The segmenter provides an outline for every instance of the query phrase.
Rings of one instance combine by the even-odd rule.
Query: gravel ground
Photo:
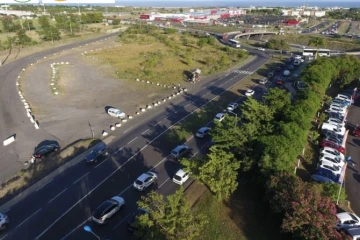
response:
[[[41,61],[26,72],[22,78],[21,86],[25,97],[28,101],[36,118],[44,129],[59,140],[60,144],[64,146],[82,138],[91,137],[92,133],[89,124],[91,125],[96,137],[100,136],[103,130],[110,131],[109,127],[117,122],[118,119],[108,116],[105,111],[105,106],[112,106],[120,109],[129,115],[135,115],[136,111],[155,100],[160,100],[174,91],[171,89],[166,89],[158,86],[134,81],[136,80],[120,80],[114,77],[115,70],[111,66],[104,64],[100,65],[98,61],[81,55],[82,52],[97,48],[108,47],[115,45],[114,38],[111,39],[68,51],[53,57],[45,59]],[[55,95],[50,86],[52,71],[50,64],[56,62],[69,62],[71,65],[60,65],[57,72],[59,77],[57,84],[58,84],[59,95]]]

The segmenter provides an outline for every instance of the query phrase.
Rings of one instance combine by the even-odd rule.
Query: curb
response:
[[[48,183],[54,178],[69,168],[75,165],[84,159],[85,156],[92,150],[100,144],[102,144],[101,142],[88,149],[84,152],[63,165],[59,167],[49,174],[37,182],[30,186],[20,193],[4,204],[0,206],[0,212],[5,212],[9,210],[15,205],[24,199],[38,189],[39,189],[44,186]],[[114,139],[109,136],[105,139],[102,141],[106,143],[104,144],[108,144]]]

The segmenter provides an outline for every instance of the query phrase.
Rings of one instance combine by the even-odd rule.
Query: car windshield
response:
[[[180,176],[176,175],[174,177],[175,180],[179,181],[183,180],[182,179]]]
[[[349,215],[350,215],[352,219],[358,222],[358,220],[354,215],[350,213]]]
[[[144,184],[143,183],[142,181],[138,180],[137,181],[136,179],[135,184],[140,185]]]
[[[114,200],[108,200],[106,201],[102,204],[94,211],[93,216],[98,219],[102,217],[108,208],[114,204]]]
[[[175,151],[170,152],[172,153],[172,155],[176,156],[177,155],[177,151],[173,150]]]

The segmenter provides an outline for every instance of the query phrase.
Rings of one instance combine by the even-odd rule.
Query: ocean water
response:
[[[259,0],[247,1],[233,1],[229,0],[221,1],[215,1],[195,0],[193,1],[189,0],[179,1],[175,0],[151,1],[153,0],[147,1],[139,0],[127,1],[115,0],[116,5],[128,6],[141,7],[201,7],[246,7],[254,6],[275,7],[299,7],[305,5],[305,4],[309,7],[313,7],[315,6],[323,8],[328,7],[358,8],[360,8],[360,1],[296,1],[275,1],[275,2],[267,0],[263,1]]]

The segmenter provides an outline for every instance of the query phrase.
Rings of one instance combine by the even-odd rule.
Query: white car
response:
[[[261,51],[265,51],[265,49],[261,47],[258,47],[260,48],[256,48]]]
[[[333,106],[330,107],[326,110],[324,111],[327,112],[340,112],[338,113],[345,114],[346,112],[346,108],[340,108]]]
[[[234,102],[232,102],[228,104],[227,107],[227,111],[233,111],[237,109],[238,107],[238,103]]]
[[[6,215],[2,213],[0,213],[0,231],[1,231],[5,230],[8,226],[9,222],[9,217]]]
[[[200,128],[197,132],[195,136],[199,138],[203,138],[207,136],[209,134],[210,128],[208,127],[204,127]]]
[[[220,121],[223,121],[225,118],[225,114],[223,113],[219,113],[215,116],[214,121],[222,122]]]
[[[266,78],[262,78],[264,79],[259,80],[259,84],[265,85],[268,81],[268,79]]]
[[[109,108],[107,111],[108,114],[113,117],[121,118],[121,119],[126,117],[126,114],[125,113],[120,111],[119,109],[113,108]]]
[[[335,118],[331,118],[331,117],[325,121],[328,123],[340,124],[345,123],[339,119]]]
[[[245,95],[249,97],[254,95],[255,93],[255,91],[251,89],[248,89],[245,94]]]
[[[360,218],[355,214],[347,212],[337,213],[336,216],[338,221],[336,227],[337,230],[347,229],[351,228],[358,227],[360,226]]]
[[[332,148],[328,147],[325,147],[320,150],[320,154],[327,154],[335,156],[339,158],[343,161],[345,160],[345,158],[344,154],[343,154],[340,152]]]
[[[283,74],[284,76],[288,76],[292,73],[288,70],[284,70]]]
[[[116,213],[125,206],[125,202],[123,198],[116,196],[108,200],[103,203],[93,212],[92,216],[92,220],[97,223],[100,224],[106,224],[108,220],[109,219]]]
[[[151,172],[144,173],[138,177],[136,181],[133,183],[133,187],[138,190],[141,191],[145,190],[148,187],[152,184],[157,180],[157,174],[154,173],[150,171]]]
[[[342,170],[342,167],[341,167],[337,165],[332,163],[332,162],[325,160],[321,160],[323,161],[319,161],[318,166],[318,168],[321,168],[326,169],[331,171],[335,174],[336,174],[340,175]]]
[[[348,96],[343,94],[338,94],[335,99],[346,100],[348,101],[352,99]]]
[[[294,58],[295,59],[299,60],[303,58],[302,57],[301,55],[295,55]]]
[[[185,170],[179,169],[176,173],[173,178],[173,182],[180,185],[184,184],[188,179],[189,177],[189,173],[184,171]]]
[[[334,107],[346,110],[346,109],[349,107],[341,104],[333,103],[332,103],[329,105],[329,109],[330,107]]]
[[[324,155],[320,155],[320,157],[319,161],[327,161],[331,162],[335,165],[339,166],[341,169],[345,164],[345,162],[339,158],[331,155],[322,154]]]

